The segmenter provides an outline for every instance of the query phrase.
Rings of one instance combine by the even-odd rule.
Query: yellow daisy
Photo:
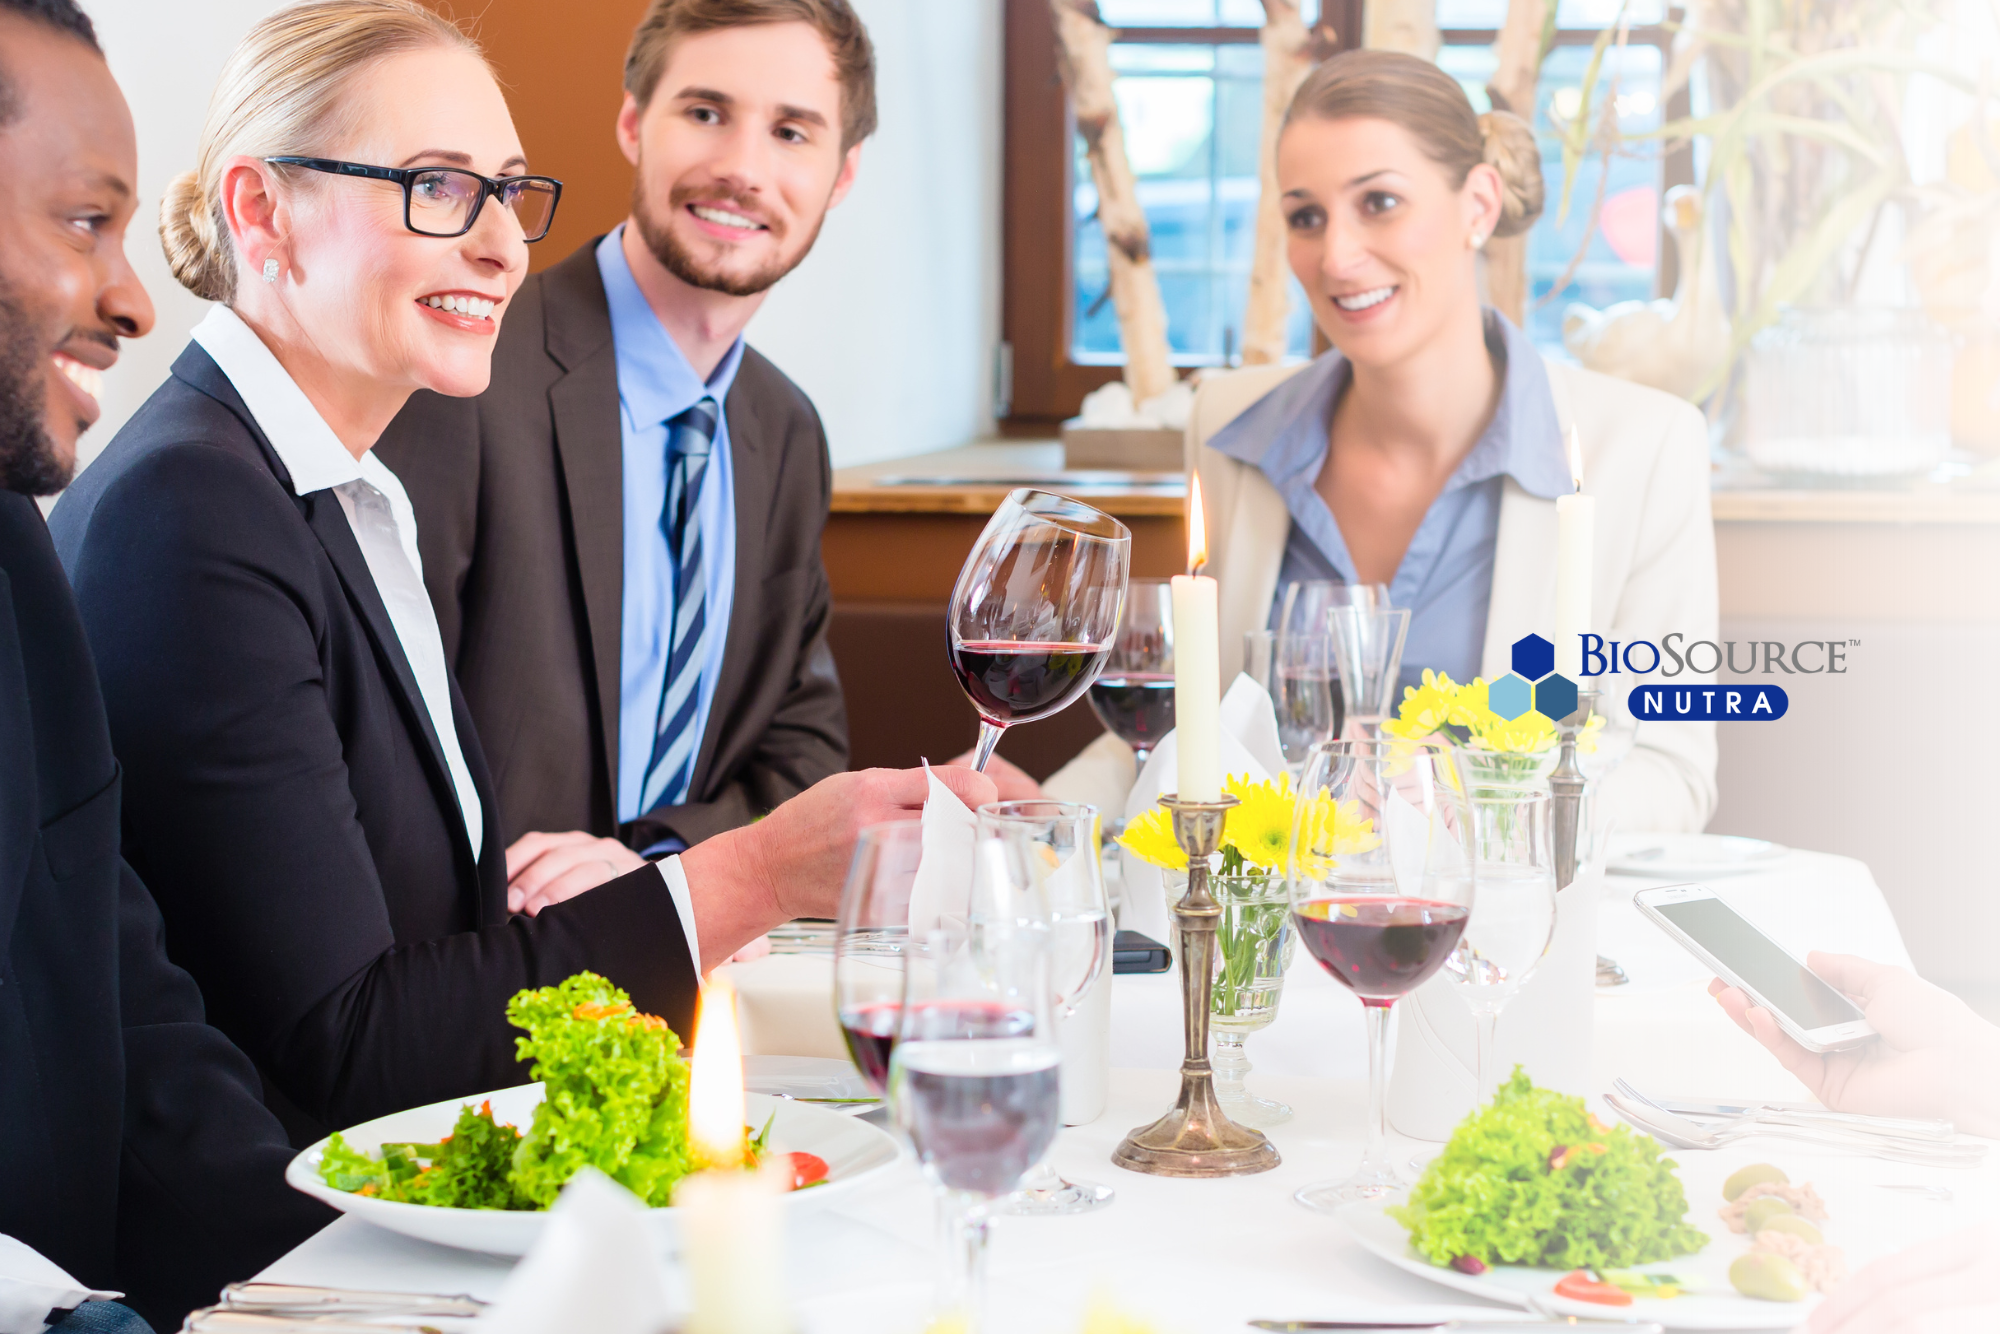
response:
[[[1393,736],[1411,740],[1421,740],[1434,734],[1451,721],[1461,688],[1446,674],[1424,668],[1421,687],[1406,687],[1397,718],[1383,723],[1383,730]]]
[[[1171,814],[1164,808],[1156,805],[1129,823],[1117,841],[1119,845],[1149,864],[1166,869],[1186,870],[1187,856],[1174,837]]]

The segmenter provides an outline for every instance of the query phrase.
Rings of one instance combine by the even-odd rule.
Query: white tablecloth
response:
[[[1172,974],[1116,978],[1110,1106],[1098,1121],[1063,1132],[1053,1155],[1060,1171],[1111,1183],[1120,1193],[1113,1207],[1081,1218],[999,1220],[992,1251],[996,1329],[1073,1331],[1091,1291],[1109,1290],[1122,1308],[1154,1318],[1162,1331],[1240,1331],[1246,1318],[1378,1318],[1386,1305],[1408,1319],[1452,1299],[1448,1291],[1374,1261],[1334,1221],[1298,1208],[1288,1197],[1297,1186],[1350,1171],[1363,1139],[1365,1071],[1359,1006],[1314,966],[1294,966],[1278,1023],[1251,1039],[1252,1088],[1293,1105],[1295,1120],[1270,1132],[1285,1161],[1272,1173],[1224,1181],[1174,1181],[1123,1172],[1108,1157],[1128,1129],[1151,1121],[1171,1103],[1181,1051]],[[1797,1097],[1798,1084],[1730,1025],[1702,990],[1706,975],[1629,908],[1629,893],[1646,882],[1612,876],[1605,889],[1602,943],[1632,973],[1632,986],[1597,1001],[1595,1072],[1600,1083],[1619,1073],[1650,1090]],[[841,1207],[794,1220],[788,1237],[790,1281],[808,1331],[910,1332],[921,1328],[934,1260],[932,1199],[913,1166],[903,1165]],[[1791,949],[1835,948],[1906,963],[1896,928],[1864,867],[1847,859],[1798,852],[1769,872],[1728,882],[1732,898]],[[343,1218],[261,1276],[280,1281],[491,1296],[509,1262],[425,1245]],[[1948,1205],[1882,1193],[1881,1213],[1913,1241],[1988,1214],[2000,1168],[1951,1175],[1959,1198]],[[735,968],[753,1011],[765,977],[776,995],[817,987],[825,1015],[824,961],[792,956]],[[1946,1180],[1939,1172],[1865,1160],[1844,1160],[1865,1182]],[[1793,1161],[1800,1149],[1754,1139],[1749,1144]],[[1431,1148],[1403,1141],[1398,1156]],[[763,1032],[778,1032],[767,1008]]]

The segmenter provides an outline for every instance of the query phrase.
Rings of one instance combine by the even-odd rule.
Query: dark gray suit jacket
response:
[[[612,326],[592,243],[526,282],[505,313],[488,392],[470,401],[418,392],[375,449],[402,480],[416,509],[424,571],[445,644],[489,759],[509,842],[530,830],[585,829],[644,848],[671,834],[690,844],[750,821],[847,764],[846,713],[826,636],[831,599],[819,547],[832,485],[824,432],[810,400],[766,359],[747,347],[726,404],[736,512],[736,587],[720,676],[686,805],[662,809],[621,829],[616,819],[623,582],[622,439]]]

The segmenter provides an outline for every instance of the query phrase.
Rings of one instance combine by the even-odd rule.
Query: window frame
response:
[[[1078,412],[1084,395],[1123,376],[1120,363],[1076,362],[1070,353],[1074,311],[1074,121],[1057,66],[1055,29],[1048,0],[1005,0],[1002,307],[1004,434],[1041,435]],[[1259,27],[1121,27],[1119,41],[1152,44],[1259,44]],[[1358,45],[1364,0],[1321,0],[1342,51]],[[1682,11],[1675,5],[1664,24],[1632,28],[1627,42],[1659,46],[1664,70],[1671,62],[1671,43]],[[1692,150],[1683,145],[1663,156],[1661,190],[1694,180]],[[1498,39],[1497,29],[1441,29],[1441,45],[1490,46]],[[1671,294],[1675,279],[1675,257],[1662,228],[1655,291]],[[1591,29],[1558,29],[1557,44],[1589,46],[1597,36]],[[1686,114],[1688,95],[1684,87],[1669,100],[1663,114],[1670,120]]]

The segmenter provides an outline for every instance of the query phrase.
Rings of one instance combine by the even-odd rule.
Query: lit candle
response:
[[[1558,532],[1555,623],[1555,670],[1581,684],[1582,654],[1581,637],[1591,630],[1593,586],[1594,497],[1583,494],[1582,454],[1576,428],[1570,426],[1565,444],[1577,493],[1556,498]]]
[[[756,1173],[743,1170],[745,1111],[741,1055],[731,987],[719,978],[707,984],[700,1003],[690,1075],[689,1134],[697,1154],[711,1167],[681,1180],[673,1197],[693,1306],[684,1334],[790,1334],[795,1328],[782,1283],[783,1202],[787,1174],[771,1164]]]
[[[1197,573],[1207,560],[1204,517],[1199,481],[1196,475],[1191,482],[1189,504],[1189,574],[1171,579],[1174,632],[1178,796],[1183,800],[1214,801],[1221,796],[1219,648],[1217,581]]]

